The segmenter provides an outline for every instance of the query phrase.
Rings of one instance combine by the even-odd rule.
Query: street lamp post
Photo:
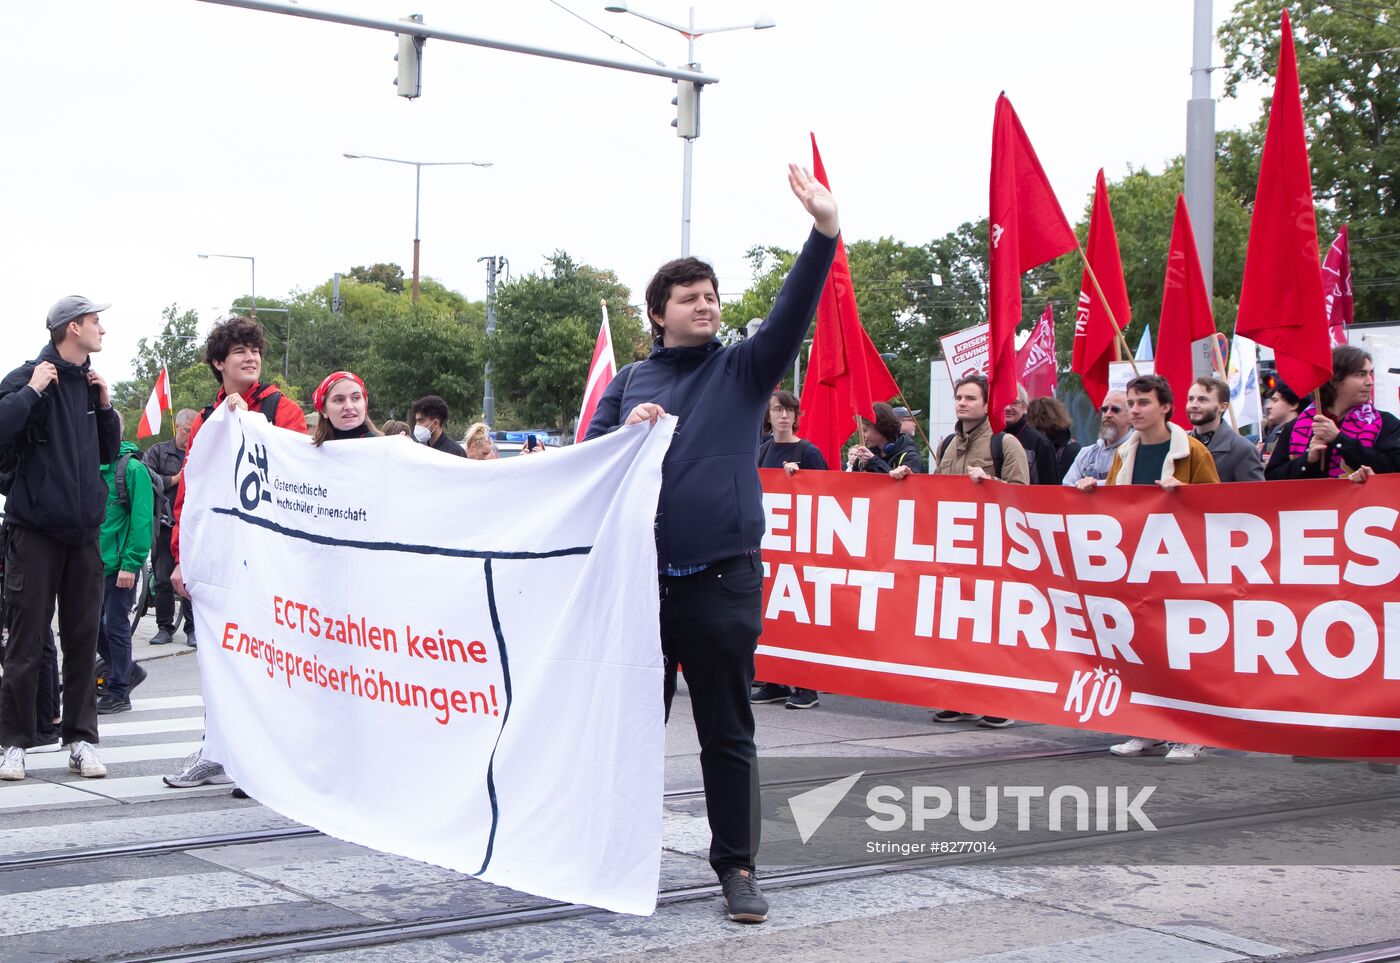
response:
[[[630,8],[626,2],[615,2],[605,5],[605,11],[616,13],[628,13],[679,33],[688,40],[686,69],[699,72],[700,66],[695,60],[695,40],[707,34],[739,30],[760,30],[777,26],[770,16],[762,15],[750,23],[729,26],[697,28],[695,24],[695,7],[689,7],[688,26],[674,23]],[[691,198],[693,160],[693,142],[698,133],[698,124],[694,136],[686,136],[683,151],[682,211],[681,234],[681,256],[688,256],[690,252]]]
[[[252,307],[251,314],[255,319],[257,315],[255,256],[225,254],[201,253],[197,255],[200,259],[217,258],[240,259],[250,261],[251,277],[251,289]]]
[[[491,162],[471,161],[423,162],[344,152],[343,156],[348,159],[369,159],[392,163],[410,165],[415,168],[415,217],[413,250],[412,303],[417,304],[419,300],[419,286],[420,242],[419,235],[421,183],[421,169],[425,166],[464,166],[487,167],[493,166]]]

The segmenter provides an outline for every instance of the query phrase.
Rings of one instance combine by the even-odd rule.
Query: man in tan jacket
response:
[[[966,475],[979,482],[987,478],[996,478],[1007,483],[1026,484],[1029,479],[1026,454],[1020,442],[1012,435],[993,432],[987,414],[988,382],[983,375],[971,375],[958,380],[954,389],[956,429],[940,443],[932,474]]]
[[[990,477],[1012,484],[1028,484],[1027,456],[1021,444],[1014,435],[993,432],[987,415],[988,383],[985,377],[978,375],[962,377],[954,386],[954,397],[957,426],[940,444],[932,474],[965,475],[979,483]],[[1005,728],[1013,725],[1014,720],[948,709],[934,711],[932,718],[937,722],[954,722],[975,721],[983,728]]]

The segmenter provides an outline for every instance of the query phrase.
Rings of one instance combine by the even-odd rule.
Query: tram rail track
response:
[[[256,845],[262,843],[321,836],[320,831],[305,825],[248,831],[65,850],[21,854],[0,858],[0,872],[53,867],[113,858],[147,857],[231,846]],[[991,756],[952,758],[929,764],[870,770],[870,775],[895,776],[1085,755],[1104,751],[1105,746],[1070,747]],[[821,777],[805,777],[762,782],[762,786],[769,789],[809,784]],[[703,789],[678,789],[664,792],[665,801],[703,797]]]
[[[946,866],[1005,862],[1022,858],[1077,851],[1149,838],[1190,835],[1328,815],[1342,815],[1384,803],[1400,804],[1400,791],[1312,806],[1257,807],[1246,811],[1159,824],[1156,829],[1090,833],[1069,838],[999,846],[995,854],[927,856],[874,863],[854,863],[770,872],[761,876],[765,891],[778,892],[813,885],[935,869]],[[605,912],[594,907],[545,901],[541,905],[491,912],[458,914],[416,921],[376,924],[171,950],[121,958],[123,963],[251,963],[290,956],[375,947],[578,918]],[[1398,958],[1399,942],[1338,950],[1297,959],[1296,963],[1371,963]],[[715,883],[668,888],[658,895],[658,908],[718,896],[721,887]]]

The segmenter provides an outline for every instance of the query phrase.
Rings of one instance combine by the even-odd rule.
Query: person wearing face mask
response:
[[[413,435],[416,441],[443,452],[461,457],[466,457],[466,450],[445,433],[449,414],[447,405],[440,396],[430,395],[419,399],[412,405],[412,414],[414,422]]]
[[[319,447],[328,441],[360,438],[382,435],[368,416],[368,396],[362,379],[350,371],[337,371],[327,376],[313,394],[313,406],[320,416],[312,436],[313,445]]]
[[[1114,456],[1118,449],[1133,433],[1129,420],[1126,393],[1120,390],[1108,391],[1100,408],[1101,422],[1098,440],[1092,446],[1082,449],[1066,473],[1062,483],[1067,486],[1076,486],[1080,479],[1090,478],[1100,485],[1105,484]]]

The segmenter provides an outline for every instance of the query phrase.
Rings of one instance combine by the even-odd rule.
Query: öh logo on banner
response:
[[[241,435],[240,447],[235,460],[235,481],[242,506],[247,511],[255,511],[261,502],[272,503],[271,493],[267,490],[268,482],[268,458],[266,446],[256,444],[249,446],[246,435]]]
[[[1122,691],[1122,682],[1116,669],[1104,670],[1100,665],[1093,670],[1075,670],[1070,681],[1063,710],[1072,713],[1078,713],[1078,721],[1083,723],[1096,713],[1103,717],[1111,716],[1120,702]]]

